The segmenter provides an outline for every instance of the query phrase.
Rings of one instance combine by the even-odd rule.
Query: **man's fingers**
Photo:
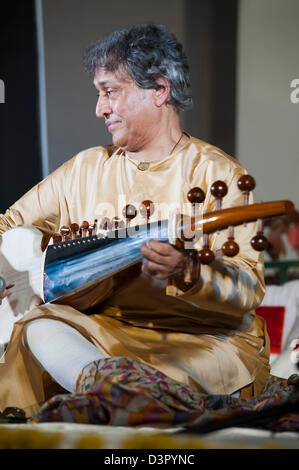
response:
[[[163,271],[163,266],[161,269],[161,265],[158,265],[149,261],[145,260],[145,261],[142,266],[142,271],[146,274],[150,276],[154,277],[158,279],[166,279],[169,277],[169,273],[164,270]]]
[[[9,292],[6,288],[5,292],[4,290],[0,296],[0,306],[2,301],[8,294]]]
[[[154,240],[150,240],[148,247],[145,242],[142,246],[141,251],[144,257],[142,271],[146,274],[154,277],[158,279],[166,279],[182,270],[185,265],[185,258],[183,254],[178,251],[172,246],[165,243],[157,242]]]
[[[150,248],[145,244],[143,244],[141,250],[142,254],[144,255],[146,259],[157,264],[158,265],[163,266],[166,260],[164,259],[163,255],[159,254]]]
[[[152,274],[163,273],[167,272],[165,266],[156,263],[148,260],[146,260],[144,264],[146,271]]]
[[[1,275],[0,278],[0,295],[4,292],[6,288],[6,284],[5,280]]]
[[[2,300],[11,293],[10,290],[13,286],[14,288],[14,284],[11,284],[6,286],[4,292],[3,290],[1,294],[0,295],[0,300]]]
[[[2,294],[0,296],[1,299],[4,299],[9,293],[10,295],[10,291],[7,289],[6,288],[4,292],[2,292]]]
[[[159,264],[169,264],[176,265],[179,260],[182,256],[174,247],[167,243],[158,242],[154,240],[150,240],[149,245],[143,244],[141,250],[144,255],[153,261],[157,262]]]
[[[155,240],[151,239],[149,241],[149,245],[152,250],[159,254],[163,256],[171,256],[176,248],[173,247],[168,243],[159,242]]]

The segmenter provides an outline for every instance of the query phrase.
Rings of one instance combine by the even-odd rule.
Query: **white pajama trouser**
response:
[[[50,319],[38,319],[27,324],[25,338],[28,347],[36,359],[41,365],[52,377],[52,378],[66,390],[70,392],[75,392],[77,379],[83,368],[91,362],[107,357],[101,351],[83,336],[74,328],[61,321]]]

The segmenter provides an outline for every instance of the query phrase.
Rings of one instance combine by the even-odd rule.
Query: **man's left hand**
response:
[[[144,273],[158,279],[165,280],[172,276],[178,275],[183,273],[185,266],[185,255],[168,243],[159,242],[155,240],[150,240],[148,246],[145,242],[142,246],[141,251],[144,257],[143,261],[142,270]]]

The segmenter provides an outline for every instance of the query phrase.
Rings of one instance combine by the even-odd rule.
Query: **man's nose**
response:
[[[96,107],[96,115],[98,118],[102,118],[106,116],[107,115],[111,114],[111,107],[109,101],[110,100],[106,97],[103,97],[99,96]]]

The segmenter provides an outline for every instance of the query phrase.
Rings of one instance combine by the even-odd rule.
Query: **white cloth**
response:
[[[265,296],[262,303],[263,306],[285,306],[285,312],[282,336],[282,345],[280,354],[271,354],[270,358],[271,368],[271,374],[284,378],[287,378],[294,373],[299,374],[299,368],[291,359],[292,346],[292,341],[298,338],[299,340],[299,280],[294,280],[278,286],[272,285],[267,286]]]
[[[32,321],[27,325],[25,339],[28,347],[37,360],[42,366],[53,378],[58,383],[66,390],[70,392],[75,392],[78,376],[84,367],[90,363],[105,357],[102,352],[95,347],[92,343],[85,338],[76,330],[67,324],[60,321],[45,318]]]
[[[268,285],[266,288],[265,296],[262,302],[262,306],[285,306],[285,313],[282,337],[282,351],[289,347],[291,340],[298,337],[299,331],[298,319],[299,317],[299,280],[294,280],[278,286],[274,285]]]

